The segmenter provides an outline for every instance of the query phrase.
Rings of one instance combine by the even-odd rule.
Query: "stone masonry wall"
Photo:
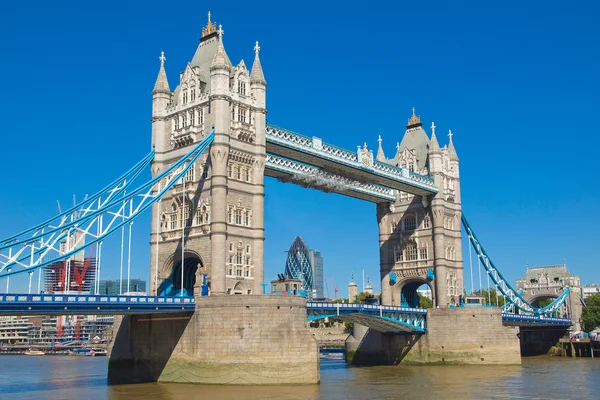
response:
[[[271,296],[214,296],[197,298],[196,312],[192,315],[169,314],[128,316],[115,323],[115,341],[110,350],[109,371],[109,380],[116,383],[133,382],[182,382],[212,384],[307,384],[319,382],[319,352],[316,342],[306,326],[306,307],[304,298]]]
[[[500,309],[492,308],[450,308],[448,309],[430,309],[427,318],[427,334],[420,337],[405,356],[403,362],[408,363],[444,363],[467,364],[521,364],[520,348],[517,327],[511,327],[503,326]]]

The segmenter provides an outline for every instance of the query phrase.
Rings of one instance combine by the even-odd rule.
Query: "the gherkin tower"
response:
[[[311,264],[310,249],[304,242],[301,237],[297,236],[294,240],[288,252],[285,268],[285,276],[301,280],[303,289],[305,290],[309,299],[311,299],[315,288],[313,269]]]

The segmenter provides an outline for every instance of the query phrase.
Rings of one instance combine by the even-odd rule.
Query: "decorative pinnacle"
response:
[[[163,67],[166,60],[166,57],[164,55],[164,51],[161,51],[161,57],[160,55],[159,59],[161,63],[161,67],[162,65]]]
[[[209,10],[208,15],[208,22],[206,27],[202,28],[202,37],[203,37],[207,36],[216,31],[216,24],[215,22],[211,22],[211,14]]]
[[[432,136],[433,134],[434,136],[436,127],[433,121],[432,122],[431,128],[432,132]]]
[[[452,139],[453,134],[451,130],[449,130],[448,136],[451,141]]]
[[[259,43],[257,40],[256,43],[254,47],[255,52],[256,56],[258,56],[260,49]]]
[[[382,142],[382,140],[381,135],[378,136],[378,142],[380,146]]]
[[[419,116],[416,115],[416,111],[414,106],[412,109],[412,116],[408,119],[408,123],[407,128],[418,126],[422,125],[421,124],[421,121]]]
[[[223,31],[222,26],[220,23],[219,28],[217,31],[219,38],[221,39],[224,34],[224,29]]]

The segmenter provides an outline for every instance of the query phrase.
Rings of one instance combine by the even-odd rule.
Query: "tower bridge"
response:
[[[33,273],[51,262],[68,259],[89,246],[97,245],[98,277],[100,273],[103,239],[112,234],[130,235],[134,219],[151,207],[150,257],[151,295],[145,299],[73,296],[8,295],[0,299],[0,313],[59,312],[97,313],[105,311],[125,315],[117,321],[108,374],[113,381],[182,381],[208,383],[313,383],[319,380],[317,347],[306,327],[306,320],[334,315],[372,329],[355,333],[357,358],[393,364],[408,356],[414,362],[520,363],[518,341],[514,325],[543,324],[563,327],[571,321],[555,317],[568,297],[567,289],[546,307],[537,307],[506,281],[483,248],[462,212],[458,156],[449,131],[447,144],[441,147],[433,122],[428,134],[414,108],[394,156],[386,157],[380,136],[376,156],[365,144],[352,151],[339,148],[316,137],[310,137],[266,123],[266,79],[261,65],[258,41],[254,47],[254,60],[250,71],[243,60],[234,66],[225,50],[222,27],[212,22],[210,18],[193,57],[180,74],[178,85],[172,90],[166,75],[166,57],[161,53],[159,70],[152,94],[152,151],[124,175],[78,205],[38,225],[0,241],[0,277]],[[301,297],[263,296],[264,268],[264,176],[375,203],[379,231],[381,306],[341,306],[308,303]],[[464,286],[461,224],[483,267],[512,308],[503,312],[497,308],[468,309],[459,306]],[[401,305],[424,283],[431,287],[435,309],[425,311]],[[144,182],[140,174],[149,167],[153,178]]]

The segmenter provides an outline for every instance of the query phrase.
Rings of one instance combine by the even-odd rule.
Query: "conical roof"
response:
[[[432,132],[431,137],[429,151],[432,152],[438,152],[441,150],[436,136],[435,133],[435,127],[436,129],[434,122],[432,122],[431,129]]]
[[[457,161],[458,161],[458,157],[453,143],[452,137],[453,135],[451,130],[450,130],[448,135],[449,137],[448,154],[450,158],[450,160]]]
[[[377,153],[376,160],[385,162],[386,159],[385,156],[384,152],[382,148],[382,139],[380,135],[379,134],[378,141],[378,149]]]
[[[221,25],[219,25],[219,32],[218,30],[219,35],[216,52],[212,60],[210,69],[217,68],[227,68],[227,69],[231,68],[231,63],[228,57],[224,48],[223,41],[223,34],[224,32]]]
[[[250,82],[262,83],[266,85],[266,80],[265,80],[259,56],[259,52],[260,48],[257,41],[254,48],[255,52],[255,57],[250,77]]]
[[[164,62],[166,61],[166,57],[164,56],[164,52],[161,52],[161,56],[160,58],[161,63],[158,75],[155,84],[154,88],[152,92],[153,94],[158,93],[164,93],[171,94],[171,90],[170,90],[164,66]]]

